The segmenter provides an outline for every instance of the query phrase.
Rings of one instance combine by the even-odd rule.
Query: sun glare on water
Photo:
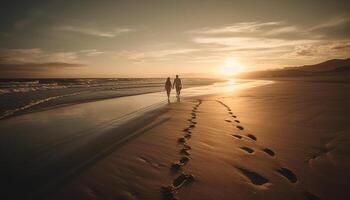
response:
[[[225,76],[232,76],[237,74],[243,71],[242,66],[233,58],[230,58],[226,59],[225,63],[220,69],[220,74],[224,75]]]

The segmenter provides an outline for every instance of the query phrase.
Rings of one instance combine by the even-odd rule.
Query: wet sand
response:
[[[39,112],[29,113],[0,120],[0,156],[1,160],[0,183],[1,192],[0,199],[38,199],[58,189],[63,185],[100,160],[110,153],[139,136],[149,129],[156,126],[162,122],[151,125],[154,119],[166,112],[168,104],[163,92],[131,96],[66,106]],[[205,94],[217,94],[266,84],[266,81],[231,81],[223,83],[219,83],[207,86],[184,89],[182,93],[182,100]],[[176,104],[177,100],[173,97],[170,101]]]
[[[349,189],[350,149],[350,128],[348,122],[350,118],[350,85],[340,83],[289,81],[277,82],[272,84],[245,90],[190,98],[167,105],[163,113],[158,114],[155,119],[144,124],[142,128],[134,131],[137,136],[110,151],[102,158],[82,170],[63,185],[48,195],[45,199],[194,199],[347,199],[350,195]]]

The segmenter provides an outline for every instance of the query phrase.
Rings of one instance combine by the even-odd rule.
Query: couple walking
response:
[[[168,77],[165,83],[165,89],[167,93],[168,100],[169,100],[170,94],[172,88],[174,89],[175,87],[176,91],[176,95],[179,99],[180,95],[180,92],[182,88],[182,85],[181,80],[177,74],[175,80],[174,78],[173,84],[171,83],[170,78],[171,77]]]

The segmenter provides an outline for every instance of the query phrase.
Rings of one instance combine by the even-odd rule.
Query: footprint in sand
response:
[[[180,154],[188,156],[190,155],[189,149],[185,148],[184,148],[180,150]]]
[[[195,127],[195,126],[196,125],[193,124],[189,125],[189,129],[190,127],[191,129]]]
[[[182,130],[184,131],[183,132],[191,133],[190,128],[186,128]]]
[[[185,163],[179,162],[175,162],[177,163],[173,163],[170,168],[172,172],[175,172],[179,171],[184,164]]]
[[[190,150],[191,148],[192,147],[186,144],[183,144],[183,149]]]
[[[224,121],[231,123],[232,121],[227,119]]]
[[[263,150],[262,148],[262,151],[271,156],[275,156],[275,152],[272,150],[268,148],[264,148]]]
[[[190,158],[187,156],[182,156],[179,161],[172,164],[171,166],[171,170],[175,172],[179,171],[181,168],[183,166],[188,162]]]
[[[191,134],[186,134],[183,136],[187,139],[191,138]]]
[[[237,118],[237,116],[233,115],[232,116],[233,118]]]
[[[197,122],[191,120],[191,124],[197,124]]]
[[[242,139],[242,136],[241,135],[233,134],[232,136],[238,139]]]
[[[236,126],[237,129],[241,130],[245,129],[241,126]]]
[[[232,115],[234,113],[230,112],[228,113]]]
[[[179,161],[184,164],[188,162],[190,158],[187,156],[182,156]]]
[[[257,137],[255,135],[251,134],[247,134],[247,138],[248,137],[253,140],[256,141],[257,141]]]
[[[161,190],[163,197],[164,200],[177,200],[176,195],[181,188],[186,185],[189,184],[195,180],[193,175],[191,174],[183,173],[180,175],[175,179],[173,181],[172,185],[168,186],[163,186],[162,185]]]
[[[255,185],[262,185],[268,183],[268,179],[267,179],[261,175],[253,171],[240,167],[235,167],[246,177]]]
[[[173,186],[178,188],[190,183],[193,181],[194,181],[194,176],[190,174],[182,173],[181,175],[176,178],[173,182]]]
[[[254,150],[248,147],[247,147],[243,146],[245,147],[241,147],[239,148],[246,152],[250,154],[254,153]]]
[[[186,139],[184,138],[179,138],[178,141],[178,143],[182,144],[186,142]]]
[[[282,168],[275,170],[279,173],[286,178],[292,183],[296,183],[297,181],[298,180],[296,175],[290,170],[286,168],[283,168],[282,166]]]
[[[238,120],[233,120],[237,123],[240,123],[240,121]]]

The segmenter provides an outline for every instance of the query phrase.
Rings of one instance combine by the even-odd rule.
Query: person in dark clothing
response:
[[[169,102],[170,95],[172,84],[170,80],[170,77],[168,77],[165,83],[165,89],[167,93],[168,100]]]
[[[173,84],[173,88],[177,89],[176,90],[176,94],[178,98],[180,96],[180,92],[182,88],[182,85],[181,80],[177,74],[176,77],[174,80]]]

